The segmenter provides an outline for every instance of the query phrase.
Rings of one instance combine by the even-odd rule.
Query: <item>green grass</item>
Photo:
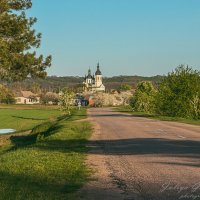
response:
[[[87,149],[86,146],[87,141],[92,131],[91,125],[85,121],[79,121],[79,119],[84,119],[86,116],[86,110],[82,109],[81,111],[74,111],[71,117],[65,116],[59,117],[55,120],[48,121],[36,126],[30,135],[23,135],[17,134],[10,137],[11,144],[4,145],[0,149],[0,199],[19,200],[29,199],[32,200],[52,200],[77,199],[77,192],[88,179],[91,173],[85,163]]]
[[[53,107],[35,106],[19,106],[15,105],[11,106],[2,106],[1,104],[0,109],[0,129],[7,128],[11,128],[20,131],[32,129],[33,127],[44,122],[54,118],[60,115],[61,113],[57,107]]]
[[[141,112],[137,112],[133,111],[132,110],[130,106],[123,106],[121,107],[117,107],[113,109],[120,112],[125,112],[130,114],[136,117],[144,117],[148,118],[155,119],[163,121],[171,121],[183,123],[196,125],[200,125],[200,120],[189,119],[174,117],[163,116],[151,114]]]

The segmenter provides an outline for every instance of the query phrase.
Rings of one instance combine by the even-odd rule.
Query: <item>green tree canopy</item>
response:
[[[40,99],[41,103],[44,104],[50,104],[57,105],[59,101],[59,96],[57,93],[49,92],[45,93],[47,94],[41,94]],[[63,106],[63,103],[62,104]]]
[[[28,76],[35,77],[40,77],[42,78],[46,76],[46,68],[50,66],[51,62],[51,55],[44,59],[43,55],[37,56],[35,50],[40,47],[41,39],[41,34],[36,32],[33,27],[36,21],[36,18],[27,18],[25,11],[31,8],[32,4],[31,0],[0,0],[0,79],[12,81],[23,80]]]
[[[0,84],[0,103],[9,104],[15,103],[15,101],[14,94],[9,89],[4,86]]]
[[[181,117],[187,118],[190,117],[196,118],[200,118],[200,72],[188,67],[189,66],[180,65],[180,66],[176,68],[173,72],[169,73],[168,75],[163,81],[160,85],[159,90],[157,97],[157,110],[159,114],[170,116]]]
[[[69,115],[71,115],[71,111],[73,107],[74,103],[74,96],[75,96],[74,92],[70,89],[66,87],[67,88],[63,88],[63,89],[60,93],[59,101],[60,109],[63,111],[67,111]]]
[[[120,89],[120,91],[127,91],[132,89],[132,87],[128,84],[121,84]]]
[[[131,98],[130,103],[131,107],[136,111],[150,113],[154,112],[155,108],[155,102],[156,90],[153,85],[150,81],[142,81],[144,82],[140,82],[137,87],[134,96]]]

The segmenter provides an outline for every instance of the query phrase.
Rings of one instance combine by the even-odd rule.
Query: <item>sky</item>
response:
[[[53,59],[51,68],[48,71],[48,75],[67,76],[85,76],[89,67],[95,73],[97,62],[100,63],[101,70],[104,76],[131,75],[152,76],[165,74],[171,71],[181,64],[187,64],[195,69],[200,70],[200,0],[33,0],[33,7],[28,12],[29,16],[37,17],[38,20],[34,27],[39,32],[43,34],[41,47],[37,52],[46,55],[52,55]]]

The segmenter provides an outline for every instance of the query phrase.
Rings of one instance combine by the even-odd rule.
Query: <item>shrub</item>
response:
[[[0,85],[0,103],[9,104],[14,104],[16,101],[14,97],[14,94],[11,92],[13,91],[11,91],[4,86],[2,85]]]
[[[47,94],[42,94],[41,97],[41,103],[47,105],[45,104],[50,104],[57,105],[59,101],[59,95],[55,93],[49,92],[45,93]]]
[[[74,98],[75,94],[74,93],[71,89],[67,88],[64,88],[60,93],[59,103],[60,107],[61,110],[64,111],[68,112],[68,115],[71,115],[71,111],[73,107],[74,103]]]
[[[157,112],[160,114],[168,116],[177,117],[192,118],[196,118],[194,119],[200,118],[200,72],[199,72],[188,67],[189,66],[180,65],[180,66],[170,73],[168,75],[163,81],[160,85],[158,92],[156,104],[157,106]]]
[[[154,112],[155,108],[155,100],[156,92],[157,92],[152,83],[148,81],[144,81],[139,83],[136,89],[136,91],[134,95],[130,100],[130,106],[136,111],[150,113]]]
[[[132,89],[132,87],[130,85],[126,84],[121,84],[120,89],[120,91],[127,91]]]

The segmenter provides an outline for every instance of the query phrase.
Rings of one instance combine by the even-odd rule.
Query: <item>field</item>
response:
[[[34,107],[15,106],[13,107],[3,107],[0,111],[0,128],[16,128],[18,131],[33,128],[32,133],[17,133],[10,136],[0,136],[7,138],[0,147],[0,199],[18,200],[25,199],[51,200],[60,199],[77,199],[77,191],[88,179],[90,175],[90,171],[85,164],[86,155],[87,150],[86,146],[87,140],[92,131],[91,125],[86,121],[78,121],[87,117],[85,108],[80,111],[74,110],[72,116],[61,115],[60,111],[53,107],[46,107],[42,108]]]
[[[10,128],[15,129],[18,131],[22,131],[31,129],[35,126],[43,122],[61,115],[61,113],[57,107],[34,106],[26,106],[28,105],[18,106],[15,105],[11,106],[2,106],[1,104],[0,109],[0,129],[3,128]]]
[[[173,117],[163,116],[150,114],[141,112],[137,112],[133,111],[132,110],[130,106],[123,106],[121,107],[116,107],[114,110],[121,112],[125,112],[130,114],[136,117],[145,117],[153,119],[155,119],[163,121],[173,121],[183,123],[196,125],[200,125],[200,120],[189,119]]]

